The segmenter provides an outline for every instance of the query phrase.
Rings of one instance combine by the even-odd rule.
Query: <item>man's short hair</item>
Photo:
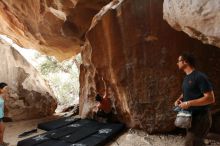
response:
[[[7,84],[3,82],[1,82],[0,85],[0,89],[2,89],[7,86]]]
[[[196,62],[195,58],[193,54],[188,52],[185,52],[180,55],[184,61],[188,63],[191,67],[196,67]]]
[[[97,102],[98,100],[99,102],[102,101],[103,97],[98,94],[97,94],[95,98]]]

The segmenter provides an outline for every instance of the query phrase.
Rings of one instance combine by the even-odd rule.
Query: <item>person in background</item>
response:
[[[95,101],[97,102],[96,106],[94,107],[92,111],[93,111],[93,119],[97,120],[101,122],[109,122],[111,118],[112,112],[113,114],[112,109],[112,102],[109,95],[109,90],[107,88],[106,82],[102,76],[101,78],[101,82],[103,83],[102,86],[98,86],[99,91],[96,95],[95,97]]]
[[[107,96],[105,95],[107,94],[103,95],[97,94],[95,98],[97,99],[95,99],[98,103],[96,107],[95,119],[99,120],[97,121],[109,122],[111,119],[113,113],[112,112],[112,104],[111,99]],[[101,119],[103,120],[100,120]]]
[[[8,146],[8,143],[3,142],[4,130],[5,130],[3,122],[4,112],[4,106],[5,100],[8,96],[8,87],[6,83],[1,82],[0,85],[0,146]]]

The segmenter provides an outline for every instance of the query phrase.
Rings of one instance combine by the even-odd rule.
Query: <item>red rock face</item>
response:
[[[15,0],[0,0],[0,33],[5,34],[11,38],[20,45],[21,45],[27,48],[31,48],[36,49],[41,52],[48,55],[53,56],[60,60],[64,60],[70,58],[76,54],[81,52],[81,48],[80,46],[84,44],[84,35],[88,29],[93,17],[102,7],[106,4],[111,0],[70,0],[44,0],[46,1],[38,0],[25,0],[21,1]]]
[[[174,128],[173,121],[176,115],[172,111],[173,102],[181,93],[181,84],[184,74],[177,69],[177,59],[180,54],[185,51],[193,52],[197,58],[198,62],[198,69],[206,73],[210,78],[215,88],[215,92],[217,99],[217,108],[220,104],[218,97],[220,93],[218,89],[220,84],[220,78],[217,77],[220,71],[217,65],[220,61],[220,52],[219,48],[203,44],[197,40],[189,38],[186,34],[173,30],[163,19],[163,0],[126,0],[115,10],[108,10],[105,14],[101,16],[101,21],[98,21],[97,25],[89,31],[87,35],[90,45],[82,52],[84,63],[81,68],[81,116],[87,115],[89,109],[88,106],[93,106],[94,100],[94,91],[97,87],[98,92],[102,90],[103,80],[112,91],[112,95],[116,100],[116,106],[120,120],[124,122],[131,127],[136,127],[147,130],[149,132],[163,132],[168,131]]]
[[[213,108],[220,108],[220,103],[219,99],[220,91],[220,79],[218,76],[220,72],[218,65],[220,62],[220,49],[209,45],[204,45],[199,41],[191,38],[182,32],[178,32],[171,28],[163,18],[163,0],[67,0],[54,0],[40,1],[30,0],[26,3],[15,0],[0,0],[0,32],[9,36],[21,44],[26,47],[34,47],[42,52],[50,55],[54,55],[61,60],[68,58],[81,51],[82,53],[83,64],[80,71],[80,113],[82,117],[86,117],[90,116],[91,110],[96,104],[94,98],[97,92],[101,92],[106,84],[111,97],[115,102],[118,118],[130,127],[135,127],[147,130],[149,132],[163,132],[172,130],[174,126],[173,122],[176,114],[172,111],[173,103],[177,97],[181,94],[181,84],[184,74],[177,69],[177,59],[180,54],[185,51],[193,52],[197,58],[198,62],[198,69],[206,73],[210,78],[215,88],[216,104]],[[80,47],[84,45],[83,49]]]

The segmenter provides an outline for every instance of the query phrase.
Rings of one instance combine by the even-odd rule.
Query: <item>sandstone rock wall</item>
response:
[[[182,32],[178,32],[172,29],[163,19],[163,0],[125,0],[115,9],[110,9],[115,7],[110,4],[104,8],[102,12],[95,16],[92,27],[87,34],[88,41],[86,46],[82,53],[84,65],[81,68],[81,115],[87,115],[89,108],[94,104],[94,90],[101,91],[102,81],[102,76],[108,87],[112,89],[112,95],[116,100],[116,106],[120,120],[132,127],[136,127],[147,130],[149,132],[163,132],[168,131],[174,128],[173,121],[176,115],[172,111],[173,102],[181,94],[181,83],[184,74],[178,71],[176,63],[179,54],[185,51],[193,52],[196,56],[198,61],[198,69],[205,72],[210,78],[214,85],[217,101],[215,108],[219,108],[220,103],[219,98],[220,93],[219,90],[220,79],[217,77],[220,72],[218,65],[220,62],[219,54],[220,52],[219,48],[203,44],[199,41],[191,38]]]
[[[58,57],[56,58],[62,60],[69,58],[73,56],[81,51],[81,46],[85,42],[83,41],[84,35],[90,25],[92,19],[95,14],[100,10],[102,6],[109,2],[110,0],[47,0],[0,0],[0,23],[1,21],[0,32],[2,34],[6,34],[16,42],[22,46],[26,48],[30,48],[37,49],[41,52],[45,54]]]
[[[186,33],[191,37],[201,40],[202,42],[220,47],[220,1],[218,0],[164,0],[164,6],[163,10],[164,14],[164,19],[175,29],[179,31],[182,31]]]
[[[0,75],[0,82],[6,82],[10,89],[10,97],[5,101],[6,105],[6,116],[12,118],[12,120],[20,120],[38,118],[51,115],[53,114],[55,110],[57,105],[56,101],[53,97],[53,93],[49,87],[47,83],[40,75],[35,68],[28,63],[17,50],[11,47],[6,43],[0,40],[0,56],[1,60],[0,64],[1,68]]]
[[[176,18],[177,13],[173,14],[172,4],[166,12],[166,3],[173,1],[153,0],[90,0],[92,1],[80,0],[76,1],[70,0],[63,1],[59,0],[48,0],[44,1],[36,0],[17,1],[13,0],[1,0],[0,3],[0,33],[7,34],[25,47],[33,47],[50,55],[52,54],[61,59],[65,59],[81,51],[82,55],[83,63],[80,68],[80,113],[83,118],[89,116],[91,109],[95,104],[94,97],[96,93],[101,91],[105,82],[111,92],[111,96],[115,100],[115,104],[118,114],[118,118],[129,126],[144,129],[150,132],[163,132],[172,130],[174,127],[173,122],[175,115],[172,111],[173,102],[181,94],[181,84],[184,74],[179,72],[176,65],[178,55],[186,50],[192,52],[196,55],[198,62],[198,69],[206,73],[210,78],[215,88],[216,100],[217,102],[213,109],[220,108],[220,78],[218,77],[220,70],[218,65],[220,62],[220,49],[210,45],[205,45],[199,41],[191,38],[183,32],[176,31],[162,18]],[[192,19],[188,17],[181,18],[181,22],[190,22],[189,25],[197,32],[203,32],[199,29],[206,30],[210,30],[207,26],[199,23],[204,22],[197,19]],[[218,37],[214,31],[210,31],[209,35],[205,33],[200,33],[190,36],[198,38],[203,41],[203,36],[208,36],[213,32],[214,42],[218,42]],[[210,15],[210,25],[213,29],[218,30],[218,21],[214,15],[213,20]],[[177,3],[182,4],[190,1],[178,1]],[[217,3],[212,9],[218,10]],[[194,4],[199,4],[200,0],[195,0]],[[194,25],[200,24],[201,28],[194,27]],[[192,11],[184,11],[187,15]],[[178,27],[178,30],[183,30],[183,27]],[[218,43],[209,43],[214,45],[218,46]],[[212,1],[207,1],[208,6]],[[211,42],[208,37],[206,42]],[[201,0],[203,4],[206,0]],[[171,21],[167,21],[172,25]]]

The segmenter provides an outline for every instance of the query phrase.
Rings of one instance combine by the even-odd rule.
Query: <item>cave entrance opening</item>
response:
[[[49,87],[53,94],[52,96],[56,99],[57,103],[57,108],[54,113],[61,113],[69,111],[78,110],[79,100],[79,79],[81,60],[81,54],[79,54],[74,57],[70,59],[59,62],[55,57],[51,56],[44,55],[34,49],[27,48],[23,48],[13,42],[11,39],[4,35],[0,35],[0,39],[4,40],[5,41],[10,45],[16,49],[31,65],[40,73],[43,79],[47,82]]]

